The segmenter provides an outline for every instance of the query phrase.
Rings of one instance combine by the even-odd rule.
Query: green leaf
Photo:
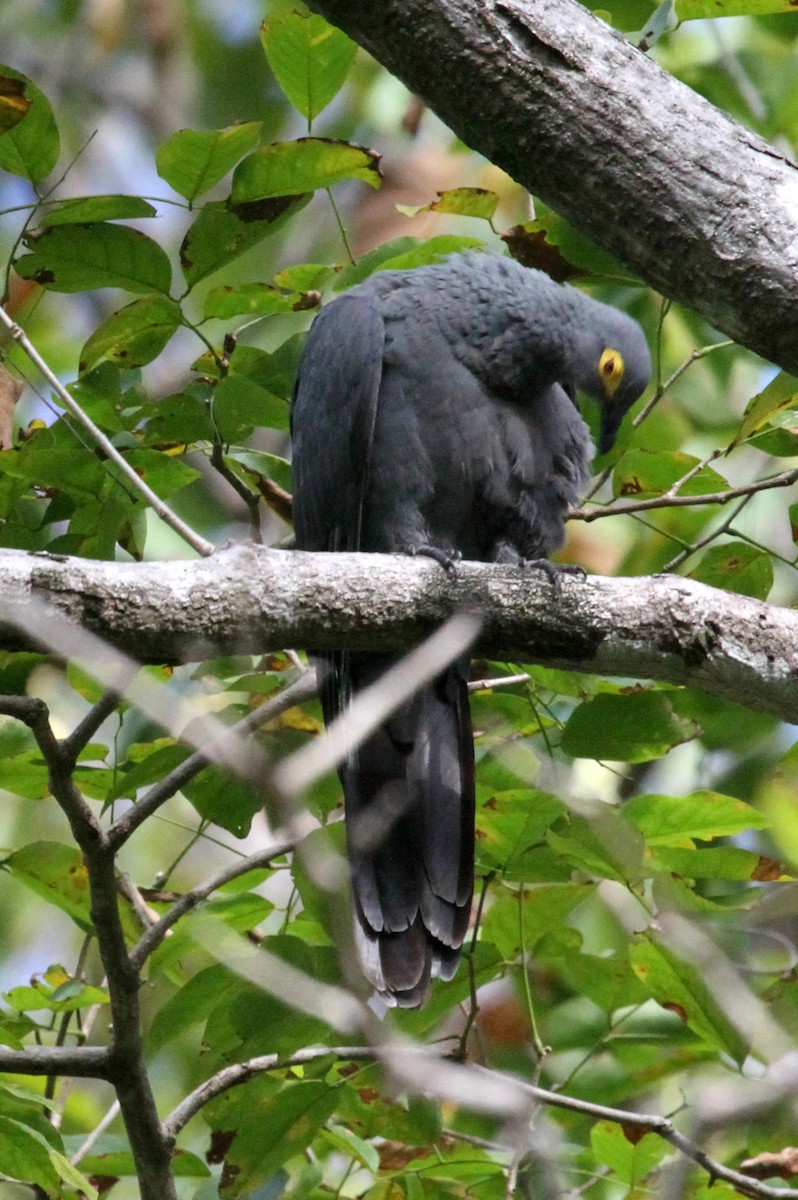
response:
[[[660,848],[654,855],[654,861],[659,869],[689,879],[709,879],[749,881],[757,880],[764,863],[772,865],[774,860],[764,860],[758,853],[731,846],[691,849]]]
[[[560,926],[571,911],[593,893],[595,885],[587,883],[557,883],[526,886],[520,899],[517,893],[503,895],[492,904],[483,921],[482,934],[485,941],[493,943],[507,960],[515,960],[521,953],[522,949],[531,950],[543,935]],[[522,947],[522,922],[525,945]]]
[[[25,96],[26,79],[5,74],[6,68],[0,66],[0,135],[9,131],[30,111],[31,101]]]
[[[168,257],[158,244],[135,229],[100,222],[76,225],[55,226],[27,236],[23,241],[31,253],[15,260],[14,269],[23,279],[31,279],[48,289],[60,292],[75,292],[115,286],[133,292],[168,292],[171,284],[171,267]]]
[[[144,439],[147,444],[160,449],[212,441],[215,435],[215,429],[210,416],[209,406],[200,398],[189,394],[180,394],[167,397],[152,406],[153,414],[144,424]]]
[[[179,305],[167,296],[155,294],[141,298],[108,316],[84,344],[80,355],[79,370],[83,375],[104,360],[116,361],[128,368],[138,367],[149,363],[159,355],[182,323],[182,315]]]
[[[458,235],[441,235],[419,243],[414,247],[386,259],[380,263],[378,270],[406,270],[438,262],[451,254],[471,249],[482,249],[485,245],[480,239]]]
[[[590,819],[573,814],[569,823],[562,831],[556,828],[548,830],[547,841],[552,850],[572,866],[591,875],[616,880],[633,888],[643,877],[643,840],[636,831],[629,837],[629,827],[611,807],[598,803]]]
[[[280,288],[299,293],[321,289],[335,274],[335,268],[325,264],[306,263],[292,266],[284,269],[274,276],[274,284]]]
[[[0,1115],[0,1173],[14,1180],[19,1180],[31,1185],[37,1185],[48,1195],[56,1197],[59,1193],[60,1174],[52,1160],[54,1149],[41,1133],[20,1121]],[[96,1197],[96,1191],[90,1187],[89,1195]]]
[[[235,1137],[226,1155],[224,1177],[227,1181],[219,1190],[222,1198],[249,1196],[282,1165],[308,1148],[317,1136],[319,1130],[335,1110],[338,1099],[338,1089],[316,1080],[294,1080],[274,1094],[258,1096],[258,1090],[250,1085],[241,1090],[236,1107]]]
[[[10,723],[0,727],[0,789],[28,799],[40,799],[49,794],[49,773],[37,744],[30,730],[20,724]]]
[[[375,152],[344,141],[320,138],[302,138],[295,141],[274,142],[244,159],[235,170],[232,186],[232,201],[237,205],[273,198],[291,196],[326,188],[347,179],[358,179],[375,188],[380,186],[379,155]]]
[[[169,137],[158,149],[156,155],[156,167],[159,175],[177,192],[191,203],[200,195],[211,189],[247,154],[257,146],[261,132],[261,122],[248,122],[213,131],[182,130]]]
[[[695,457],[679,452],[652,451],[645,449],[632,449],[627,451],[618,462],[613,473],[613,496],[618,497],[644,498],[661,495],[669,490],[680,480],[685,478],[702,461]],[[728,481],[710,467],[705,466],[690,476],[683,485],[676,490],[676,494],[683,496],[694,496],[726,490],[729,486]]]
[[[70,1012],[89,1007],[94,1004],[107,1004],[109,999],[108,993],[104,990],[90,986],[77,979],[71,979],[69,988],[62,984],[57,987],[50,986],[46,980],[37,980],[29,986],[14,987],[4,994],[4,998],[11,1007],[21,1012],[44,1010],[55,1012]]]
[[[211,273],[230,262],[269,236],[277,232],[309,202],[310,194],[299,196],[284,196],[268,202],[234,209],[224,202],[210,202],[204,206],[183,239],[180,250],[180,260],[183,273],[190,288]]]
[[[147,448],[139,447],[125,452],[125,457],[129,464],[157,495],[165,499],[192,483],[200,477],[200,472],[184,460]]]
[[[310,121],[323,110],[339,91],[344,82],[358,47],[343,32],[327,23],[321,16],[292,11],[269,17],[261,26],[261,42],[268,62],[279,85],[291,103]]]
[[[68,224],[95,223],[121,219],[148,218],[157,216],[157,211],[153,205],[138,196],[117,194],[72,198],[60,201],[44,209],[41,216],[41,226],[46,227]]]
[[[132,1152],[120,1149],[116,1151],[89,1154],[81,1160],[81,1165],[90,1177],[106,1180],[136,1176],[136,1167]],[[170,1168],[175,1177],[190,1178],[207,1178],[211,1171],[197,1155],[182,1149],[173,1149],[171,1157]]]
[[[559,947],[550,947],[548,937],[535,948],[535,961],[547,966],[576,996],[585,996],[601,1009],[610,1013],[627,1006],[641,1004],[648,998],[648,993],[635,975],[625,958],[590,955],[573,949],[569,952]]]
[[[30,843],[4,859],[2,866],[34,892],[69,915],[85,932],[93,932],[93,927],[90,914],[90,900],[88,874],[81,855],[76,848],[52,842],[39,841]]]
[[[747,404],[739,430],[729,445],[729,451],[763,427],[774,414],[784,409],[797,407],[798,403],[798,379],[782,370],[756,395]],[[689,0],[697,5],[701,0]],[[768,11],[779,11],[771,7]],[[788,11],[786,7],[781,11]]]
[[[62,490],[71,495],[87,497],[96,500],[105,478],[105,468],[92,451],[79,447],[67,447],[51,448],[37,439],[28,442],[20,451],[0,452],[0,472],[12,477],[24,479],[40,487]]]
[[[227,443],[242,441],[251,435],[256,427],[287,428],[288,414],[286,402],[245,376],[231,374],[221,380],[215,390],[212,407],[213,417],[223,441]]]
[[[210,290],[204,298],[204,314],[206,318],[226,319],[238,315],[271,315],[292,312],[300,298],[298,294],[287,294],[265,283],[252,282],[236,286],[223,285]]]
[[[184,785],[182,791],[185,796],[203,818],[211,820],[236,836],[243,837],[248,833],[253,816],[263,807],[263,798],[252,785],[220,767],[212,765]]]
[[[679,21],[736,16],[761,16],[784,13],[795,13],[795,6],[788,0],[676,0],[675,9]]]
[[[326,1142],[335,1150],[349,1158],[353,1159],[369,1170],[376,1174],[380,1166],[379,1153],[373,1144],[364,1140],[341,1125],[336,1125],[321,1131],[322,1140]]]
[[[397,210],[403,214],[411,217],[423,212],[435,212],[484,219],[490,222],[495,214],[500,199],[497,193],[482,188],[470,187],[460,187],[438,192],[438,199],[427,204],[415,206],[397,205]]]
[[[183,1034],[191,1026],[206,1020],[215,1007],[241,990],[243,985],[239,977],[222,964],[215,964],[201,970],[176,991],[156,1012],[148,1036],[148,1049],[153,1053]]]
[[[672,1150],[665,1140],[656,1134],[634,1129],[628,1129],[610,1121],[600,1121],[591,1129],[591,1147],[598,1161],[607,1166],[629,1187],[634,1187],[646,1178]]]
[[[639,689],[625,695],[601,694],[576,708],[566,724],[562,741],[562,748],[571,756],[613,761],[644,762],[664,756],[671,748],[698,736],[698,728],[692,721],[677,716],[664,692]]]
[[[769,554],[758,547],[742,541],[735,541],[711,547],[703,556],[697,566],[690,571],[688,577],[712,586],[764,601],[770,593],[774,580],[772,559]]]
[[[676,1013],[696,1035],[741,1064],[747,1056],[749,1046],[739,1031],[726,1016],[710,992],[705,973],[664,946],[649,933],[637,935],[630,949],[630,960],[635,973],[655,1000],[670,1011]]]
[[[23,86],[24,101],[30,106],[20,120],[0,135],[0,167],[33,183],[43,180],[55,167],[60,151],[60,141],[58,129],[50,103],[36,85],[16,70],[3,65],[0,69],[6,81],[5,88],[13,110],[19,103],[19,94],[12,81],[21,82]]]
[[[261,477],[274,482],[288,492],[292,492],[293,482],[291,466],[284,458],[265,452],[246,448],[242,449],[236,447],[229,450],[226,455],[227,459],[242,466],[246,473]]]
[[[740,835],[752,829],[768,829],[770,824],[767,817],[739,799],[711,791],[698,791],[682,798],[655,794],[634,796],[625,802],[621,811],[625,820],[632,822],[645,838],[648,846],[688,847],[693,839],[707,841],[719,837]]]
[[[528,788],[520,788],[495,793],[479,804],[477,812],[477,836],[480,855],[495,868],[501,869],[506,878],[520,881],[524,880],[524,862],[530,851],[542,842],[550,825],[566,811],[562,801],[549,793]]]

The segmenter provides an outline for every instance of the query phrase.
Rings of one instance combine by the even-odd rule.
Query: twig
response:
[[[307,1048],[287,1057],[276,1054],[261,1056],[224,1068],[189,1093],[163,1122],[164,1135],[173,1142],[189,1120],[214,1098],[262,1073],[274,1070],[286,1070],[292,1067],[307,1064],[332,1055],[343,1061],[375,1061],[375,1051],[369,1046],[344,1046],[334,1047]]]
[[[106,719],[114,712],[120,701],[120,696],[114,691],[107,691],[85,716],[72,732],[60,741],[61,751],[65,760],[73,765],[76,761],[79,755]]]
[[[498,688],[510,686],[527,682],[530,680],[530,676],[527,672],[517,674],[497,677],[489,679],[473,680],[469,680],[468,687],[469,692],[489,689],[494,690]]]
[[[583,520],[588,523],[604,517],[633,513],[650,509],[712,504],[724,505],[735,498],[752,495],[761,491],[791,486],[798,481],[798,468],[748,484],[730,488],[722,492],[708,493],[693,496],[671,495],[667,494],[638,501],[621,501],[593,511],[586,511],[582,508],[572,510],[569,514],[569,519]]]
[[[248,510],[251,538],[255,544],[262,544],[263,539],[260,524],[260,509],[258,495],[252,492],[235,474],[227,465],[224,459],[222,447],[219,442],[214,442],[211,455],[211,463],[214,468],[235,492],[242,501]]]
[[[283,837],[279,837],[269,846],[221,870],[196,888],[180,897],[164,915],[146,931],[130,952],[130,961],[139,968],[149,955],[153,952],[176,922],[206,899],[216,890],[250,871],[270,866],[272,860],[290,852],[295,848],[298,839],[305,831],[300,821],[298,829]],[[312,818],[307,817],[307,824],[312,823]]]
[[[83,1158],[87,1156],[101,1136],[119,1115],[120,1109],[119,1101],[115,1100],[101,1119],[82,1144],[69,1160],[73,1165],[77,1165]]]
[[[721,524],[706,535],[690,545],[685,547],[662,567],[662,573],[672,572],[691,556],[719,537],[728,532],[736,519],[752,498],[750,494],[748,496],[743,497],[732,513]]]
[[[21,327],[15,323],[2,306],[0,306],[0,321],[53,389],[62,404],[90,435],[104,453],[117,467],[127,482],[152,508],[154,512],[188,544],[202,556],[213,554],[214,546],[188,526],[144,481],[109,439],[78,405],[32,344]]]

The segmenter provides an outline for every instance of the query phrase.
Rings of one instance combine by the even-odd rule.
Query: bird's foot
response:
[[[574,576],[584,580],[586,574],[583,568],[575,564],[566,564],[554,563],[545,558],[528,559],[521,557],[518,565],[526,570],[530,568],[540,570],[546,575],[553,588],[559,589],[563,575]]]
[[[461,554],[457,551],[448,552],[440,548],[427,544],[422,544],[408,549],[408,554],[413,557],[420,556],[427,557],[438,563],[449,575],[454,575],[456,571],[456,565],[461,559]]]

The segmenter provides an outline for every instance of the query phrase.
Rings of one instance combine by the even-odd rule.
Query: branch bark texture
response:
[[[701,313],[717,328],[793,373],[798,373],[798,168],[759,136],[741,126],[657,66],[652,60],[573,0],[379,0],[310,0],[311,6],[355,39],[424,100],[460,137],[565,216],[659,291]]]
[[[368,554],[306,554],[241,544],[199,561],[123,564],[48,556],[13,550],[0,550],[0,649],[30,649],[30,639],[16,630],[13,618],[32,593],[141,662],[194,661],[220,653],[261,653],[292,645],[320,650],[344,645],[359,649],[402,650],[417,644],[456,611],[480,614],[484,626],[474,652],[500,659],[537,663],[592,673],[685,683],[792,722],[798,722],[798,613],[672,576],[626,579],[563,579],[557,590],[539,571],[475,563],[459,563],[453,577],[429,561]]]

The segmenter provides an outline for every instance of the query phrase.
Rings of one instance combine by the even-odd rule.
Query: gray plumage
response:
[[[472,560],[510,562],[547,557],[563,540],[565,515],[587,480],[594,447],[575,402],[577,388],[600,402],[602,452],[612,447],[623,416],[646,387],[652,366],[643,333],[631,317],[499,256],[465,254],[417,270],[380,272],[324,308],[313,323],[301,362],[292,409],[295,542],[303,550],[414,552],[423,547]],[[467,929],[473,889],[474,815],[474,762],[466,683],[468,662],[458,662],[396,712],[341,768],[360,953],[366,975],[388,1002],[410,1007],[424,1001],[431,976],[452,978]],[[341,651],[321,660],[324,719],[330,722],[355,692],[375,681],[395,659],[390,656]]]

